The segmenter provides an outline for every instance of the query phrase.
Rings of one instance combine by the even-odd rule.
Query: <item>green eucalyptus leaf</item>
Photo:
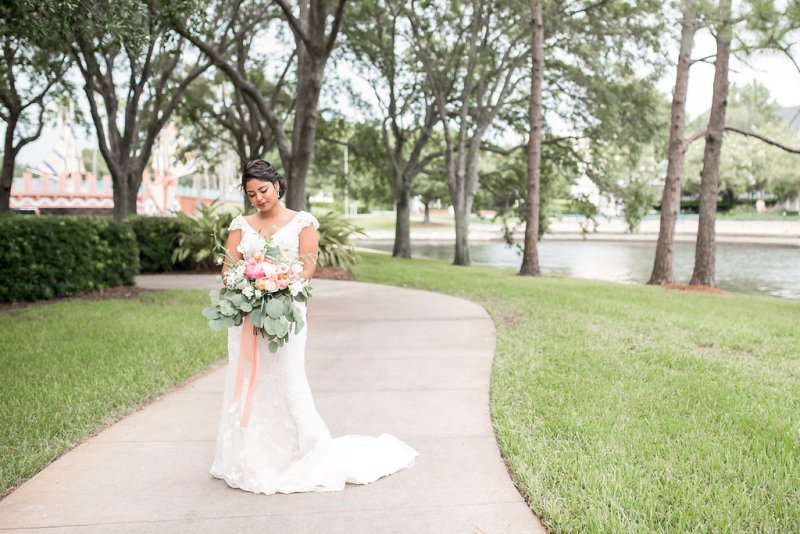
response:
[[[266,315],[264,322],[264,327],[267,333],[271,335],[276,335],[276,320]]]
[[[289,329],[288,322],[282,317],[276,321],[275,328],[275,334],[279,337],[285,337]]]
[[[283,306],[280,300],[276,299],[272,299],[267,303],[266,310],[267,314],[273,319],[277,319],[282,316],[283,312]]]
[[[220,303],[220,311],[222,315],[227,316],[231,316],[237,312],[229,300],[222,300]]]

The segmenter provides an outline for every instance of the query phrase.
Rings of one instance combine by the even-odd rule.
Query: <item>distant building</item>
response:
[[[58,118],[59,139],[49,155],[37,167],[24,172],[22,177],[15,177],[12,185],[10,207],[16,210],[47,214],[112,215],[114,206],[112,184],[109,176],[99,177],[84,168],[81,148],[74,133],[69,109],[61,109]],[[214,180],[208,178],[208,164],[198,156],[190,156],[187,162],[179,158],[181,143],[179,133],[173,124],[168,124],[160,133],[153,151],[153,169],[144,171],[140,188],[137,194],[137,213],[145,215],[171,216],[180,211],[191,215],[200,203],[208,204],[215,198],[241,202],[241,195],[234,190],[237,181],[235,165],[231,157],[227,157],[217,166]],[[192,175],[192,186],[179,186],[179,178]]]

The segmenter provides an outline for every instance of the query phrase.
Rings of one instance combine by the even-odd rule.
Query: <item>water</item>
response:
[[[585,241],[563,241],[547,240],[539,243],[540,268],[543,272],[558,273],[576,277],[630,283],[645,283],[651,275],[656,243]],[[800,300],[800,249],[793,247],[730,244],[718,243],[716,255],[716,281],[719,288],[729,291],[759,293]],[[522,257],[517,251],[501,242],[475,242],[470,247],[473,264],[519,269]],[[675,243],[673,270],[677,283],[688,283],[694,266],[694,243]],[[454,251],[452,242],[412,242],[412,256],[452,261]],[[392,242],[380,241],[362,242],[359,246],[388,251],[392,251]]]

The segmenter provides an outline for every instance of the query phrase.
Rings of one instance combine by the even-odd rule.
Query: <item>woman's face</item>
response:
[[[261,212],[268,211],[279,204],[278,190],[277,185],[267,181],[263,181],[256,179],[251,179],[246,182],[245,189],[247,195],[252,205]]]

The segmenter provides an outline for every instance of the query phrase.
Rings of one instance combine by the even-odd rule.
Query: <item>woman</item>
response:
[[[222,413],[217,438],[215,459],[210,471],[213,476],[224,480],[232,487],[263,494],[342,490],[346,482],[366,484],[414,464],[417,451],[386,432],[378,437],[355,435],[332,438],[326,425],[317,412],[305,373],[304,362],[307,331],[306,303],[300,303],[305,327],[274,353],[269,351],[265,340],[259,336],[257,378],[245,425],[241,419],[243,407],[233,399],[243,326],[228,329],[228,364]],[[245,165],[241,186],[257,212],[247,217],[239,215],[232,221],[226,246],[231,258],[245,259],[262,248],[267,236],[287,254],[298,257],[304,266],[301,276],[309,280],[313,277],[318,249],[316,229],[320,225],[314,216],[305,211],[293,212],[279,203],[287,188],[287,181],[265,160],[252,160]]]

